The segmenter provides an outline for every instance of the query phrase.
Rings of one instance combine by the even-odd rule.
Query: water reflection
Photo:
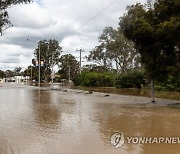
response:
[[[179,118],[180,114],[178,108],[159,107],[133,106],[124,106],[105,104],[107,105],[101,104],[96,104],[97,113],[95,113],[96,117],[94,117],[94,121],[99,122],[100,130],[103,140],[107,147],[111,146],[108,144],[109,136],[111,136],[113,132],[124,132],[125,136],[132,137],[132,136],[139,137],[159,137],[180,136],[179,128]],[[149,153],[147,154],[155,153],[155,151],[159,151],[159,153],[172,153],[172,151],[179,151],[180,147],[176,146],[162,144],[160,145],[152,145],[145,144],[147,145],[129,144],[125,143],[125,145],[121,149],[117,149],[123,153],[128,151],[128,153],[143,154]],[[107,110],[108,107],[108,112]]]
[[[180,136],[180,127],[179,123],[180,119],[180,115],[179,108],[175,107],[156,107],[141,105],[128,105],[130,106],[108,103],[109,102],[100,103],[100,98],[91,99],[90,95],[84,94],[78,94],[71,92],[66,92],[46,90],[42,90],[34,88],[8,88],[0,89],[0,154],[12,154],[16,153],[21,154],[72,154],[82,154],[86,153],[93,154],[117,154],[121,153],[126,154],[144,154],[161,153],[178,153],[180,149],[179,145],[151,145],[147,144],[145,145],[129,144],[125,143],[120,149],[113,149],[110,143],[110,137],[115,132],[123,132],[127,136],[153,136],[157,137],[162,136]]]
[[[34,107],[33,105],[33,109],[35,117],[35,121],[39,124],[45,127],[47,127],[56,128],[58,124],[58,120],[60,117],[60,111],[54,100],[53,93],[52,91],[43,91],[39,89],[32,92],[32,100]]]

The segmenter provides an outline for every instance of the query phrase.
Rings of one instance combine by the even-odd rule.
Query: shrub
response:
[[[121,88],[141,88],[141,86],[145,84],[144,76],[143,72],[139,71],[133,71],[131,72],[125,73],[121,73],[121,74],[117,76],[116,81],[115,83],[116,87]]]
[[[75,85],[90,86],[105,87],[109,87],[114,86],[114,74],[113,74],[110,72],[99,73],[95,72],[81,72],[83,73],[77,76],[76,77],[74,80]]]
[[[157,90],[161,90],[168,91],[166,90],[173,91],[180,91],[180,79],[173,76],[169,76],[166,80],[162,81],[156,81],[155,85],[155,89]]]

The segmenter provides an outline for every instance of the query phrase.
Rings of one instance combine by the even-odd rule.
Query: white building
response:
[[[15,76],[14,78],[16,83],[28,82],[30,79],[30,77],[28,76]]]

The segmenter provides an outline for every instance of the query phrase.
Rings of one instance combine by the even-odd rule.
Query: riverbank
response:
[[[179,106],[180,108],[180,101],[175,100],[165,99],[156,98],[156,102],[155,103],[151,103],[151,99],[147,97],[133,96],[124,95],[104,93],[98,92],[92,92],[81,90],[76,90],[68,89],[64,90],[64,88],[59,94],[61,95],[63,99],[68,99],[66,100],[72,99],[70,100],[78,102],[99,103],[115,104],[128,105],[138,105],[157,106]]]
[[[155,103],[151,103],[151,101],[150,97],[138,96],[126,95],[110,93],[105,93],[101,92],[91,91],[88,89],[72,89],[68,87],[64,87],[57,85],[52,86],[54,87],[36,87],[27,85],[12,83],[0,83],[0,87],[1,89],[6,88],[29,88],[38,89],[46,91],[57,91],[58,93],[58,95],[60,95],[62,99],[69,100],[77,102],[100,103],[112,104],[131,105],[137,105],[156,106],[179,106],[180,108],[180,101],[178,100],[164,99],[160,98],[156,98],[156,102]]]
[[[110,93],[123,95],[134,96],[151,97],[151,90],[147,88],[140,88],[142,89],[134,88],[123,88],[107,87],[89,87],[91,88],[87,87],[78,87],[78,89],[87,90],[91,90],[97,92]],[[155,92],[155,96],[156,98],[169,99],[176,100],[180,101],[180,92],[172,91],[157,91]]]
[[[137,105],[156,106],[180,106],[180,101],[178,100],[166,99],[158,98],[154,99],[157,101],[154,103],[152,103],[150,97],[138,96],[126,95],[111,93],[108,90],[108,93],[95,91],[95,89],[91,88],[83,88],[77,87],[80,89],[72,89],[68,87],[62,87],[54,86],[54,88],[49,88],[47,89],[47,87],[41,88],[45,90],[53,90],[61,92],[58,94],[64,99],[71,100],[76,102],[80,102],[97,103],[118,104],[125,105]]]

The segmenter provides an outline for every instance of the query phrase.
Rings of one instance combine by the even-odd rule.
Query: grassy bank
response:
[[[150,97],[150,89],[146,88],[140,88],[142,89],[134,88],[123,88],[107,87],[89,87],[79,86],[76,88],[83,90],[89,90],[97,92],[109,93],[125,95],[136,96]],[[171,99],[176,100],[180,100],[180,92],[172,91],[156,91],[155,96],[156,98]]]

